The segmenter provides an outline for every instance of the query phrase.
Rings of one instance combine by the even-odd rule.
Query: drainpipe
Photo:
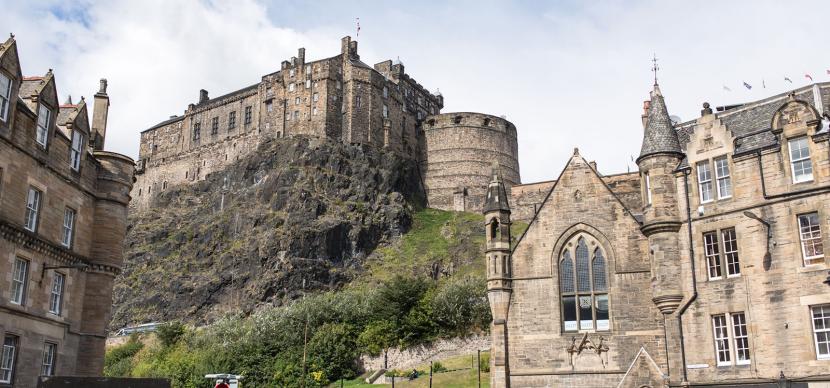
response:
[[[763,198],[767,200],[791,196],[816,192],[825,190],[830,189],[830,185],[827,185],[794,191],[784,193],[774,194],[767,194],[765,180],[764,172],[761,155],[761,150],[756,152],[759,169],[761,180],[761,186],[762,190]],[[828,152],[828,160],[830,160],[830,152]],[[827,148],[830,150],[830,143]]]
[[[692,284],[692,294],[685,303],[681,306],[677,312],[677,319],[680,338],[680,349],[682,364],[682,382],[687,384],[688,380],[686,362],[685,348],[682,321],[682,316],[688,308],[696,299],[698,295],[696,283],[695,255],[693,245],[693,239],[691,211],[688,184],[689,182],[688,177],[690,173],[691,169],[684,170],[684,192],[686,204],[687,222],[688,237]]]

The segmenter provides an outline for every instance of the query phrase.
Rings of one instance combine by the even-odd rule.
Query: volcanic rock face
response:
[[[307,290],[333,289],[346,282],[361,266],[362,260],[379,244],[405,232],[411,224],[412,207],[424,206],[424,193],[417,162],[372,148],[309,138],[284,138],[264,142],[254,154],[194,184],[172,187],[157,195],[149,210],[132,214],[125,244],[126,265],[115,286],[112,329],[135,323],[181,319],[197,323],[209,322],[229,313],[248,313],[261,306],[278,305],[301,294],[304,281]]]

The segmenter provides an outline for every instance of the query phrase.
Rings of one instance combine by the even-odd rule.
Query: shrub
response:
[[[167,348],[175,345],[185,332],[185,326],[179,322],[174,321],[160,325],[156,330],[156,334],[161,343],[163,347]]]
[[[308,344],[308,353],[315,361],[315,365],[319,365],[319,369],[323,371],[325,376],[333,381],[341,378],[350,379],[357,375],[357,369],[356,360],[359,355],[354,330],[350,325],[339,323],[331,323],[319,326]]]
[[[113,347],[106,352],[104,363],[104,375],[110,377],[127,377],[131,375],[133,364],[133,357],[144,347],[143,343],[139,341],[137,336],[131,337],[127,342],[121,345]]]
[[[437,373],[446,372],[447,370],[447,368],[437,361],[436,361],[432,363],[432,369],[433,373]]]
[[[490,370],[490,353],[488,352],[482,352],[480,356],[479,367],[480,367],[482,372],[489,372]]]

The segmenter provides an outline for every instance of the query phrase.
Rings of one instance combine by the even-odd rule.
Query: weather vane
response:
[[[651,69],[654,74],[654,83],[656,86],[657,82],[657,73],[660,69],[657,63],[658,60],[655,53],[653,56],[652,63],[653,61],[653,65]]]

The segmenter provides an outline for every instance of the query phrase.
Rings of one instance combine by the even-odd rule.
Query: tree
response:
[[[159,326],[156,331],[156,334],[159,340],[163,347],[167,348],[175,345],[185,332],[185,326],[179,322],[174,321],[172,322],[166,323]]]
[[[341,323],[328,323],[319,327],[308,343],[308,354],[311,359],[312,371],[316,368],[322,371],[324,376],[332,381],[342,378],[350,379],[357,375],[357,366],[356,361],[359,355],[359,350],[356,342],[354,329],[349,325]]]
[[[384,360],[384,369],[388,369],[388,353],[389,349],[397,344],[398,338],[396,335],[396,326],[388,320],[371,322],[358,337],[358,342],[364,350],[372,356],[376,356],[383,352]]]

